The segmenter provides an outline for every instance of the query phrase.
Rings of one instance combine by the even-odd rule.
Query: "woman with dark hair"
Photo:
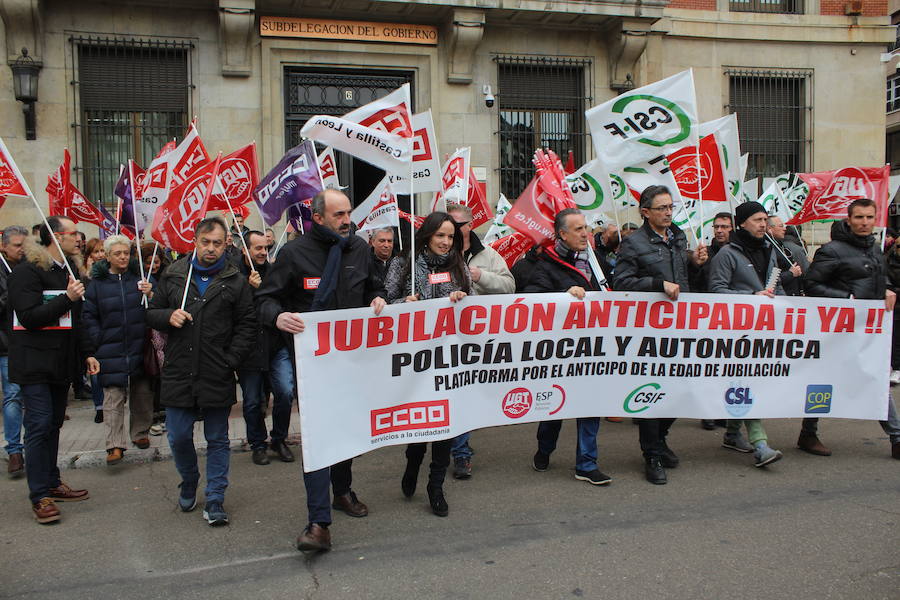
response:
[[[86,241],[83,256],[84,276],[90,279],[92,275],[93,264],[105,259],[106,257],[103,241],[97,238],[92,238]]]
[[[385,280],[387,298],[390,303],[410,302],[438,298],[448,298],[452,302],[457,302],[473,292],[471,278],[463,256],[463,241],[453,217],[444,212],[434,212],[427,216],[415,236],[415,260],[413,266],[408,252],[391,260]],[[449,509],[443,492],[443,484],[450,461],[451,439],[432,442],[432,454],[427,491],[432,512],[438,516],[448,516]],[[407,463],[401,484],[403,494],[409,499],[415,492],[419,470],[426,451],[426,443],[409,444],[406,451]],[[414,267],[415,290],[413,288],[411,275]]]

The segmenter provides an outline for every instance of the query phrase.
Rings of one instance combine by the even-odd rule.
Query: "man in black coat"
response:
[[[292,378],[280,377],[279,370],[270,370],[271,353],[270,349],[277,341],[278,334],[257,320],[255,350],[242,364],[237,376],[242,390],[242,409],[247,431],[247,441],[250,447],[254,464],[261,465],[269,464],[268,450],[272,450],[282,462],[292,462],[296,459],[286,444],[294,395]],[[252,270],[243,253],[238,264],[239,270],[254,290],[258,289],[271,268],[267,258],[266,238],[262,232],[251,230],[245,236],[248,251],[253,264]],[[271,439],[268,445],[265,420],[268,391],[270,387],[273,393],[272,428],[268,435]]]
[[[13,225],[4,228],[0,242],[0,252],[5,260],[0,265],[0,374],[2,378],[4,436],[6,443],[5,449],[8,457],[7,473],[10,478],[18,478],[24,475],[24,464],[21,432],[22,428],[23,410],[19,386],[9,380],[8,369],[8,353],[11,317],[8,300],[8,278],[12,268],[24,258],[24,243],[28,236],[28,230],[20,226]]]
[[[369,245],[371,246],[371,258],[372,268],[375,275],[382,284],[378,287],[382,287],[385,279],[390,262],[394,254],[394,231],[393,227],[384,227],[370,231]]]
[[[177,470],[182,477],[179,505],[185,513],[195,509],[199,472],[193,438],[194,422],[202,417],[207,445],[205,505],[203,515],[211,526],[225,525],[229,521],[223,505],[228,479],[230,453],[228,431],[228,419],[232,405],[236,402],[235,371],[249,354],[256,341],[256,321],[251,288],[235,266],[224,257],[226,231],[224,222],[217,218],[206,218],[195,227],[195,253],[173,263],[165,272],[150,303],[146,318],[148,326],[168,334],[164,364],[162,369],[160,402],[165,407],[168,438]]]
[[[876,218],[876,204],[871,199],[860,199],[850,203],[848,207],[848,219],[833,223],[831,233],[832,241],[822,246],[816,253],[806,276],[806,288],[809,295],[834,298],[884,299],[887,311],[893,311],[897,296],[888,286],[885,260],[873,234]],[[879,423],[890,438],[893,459],[900,459],[900,419],[893,398],[888,396],[888,419]],[[822,452],[812,452],[811,448],[817,450],[821,443],[816,447],[818,419],[806,418],[803,423],[798,445],[800,449],[815,454],[828,455]]]
[[[524,293],[567,292],[580,300],[584,298],[587,291],[601,291],[601,284],[590,268],[588,252],[594,251],[589,247],[589,233],[584,216],[579,209],[570,208],[559,211],[554,220],[554,230],[557,240],[553,248],[547,248],[539,255],[537,265],[529,284],[524,288]],[[577,418],[577,442],[575,479],[595,485],[605,485],[611,483],[611,478],[599,470],[597,463],[597,435],[600,421],[599,417]],[[549,468],[550,454],[555,450],[562,421],[540,421],[537,432],[538,449],[533,458],[533,468],[541,473]]]
[[[293,369],[293,337],[306,329],[300,312],[353,308],[372,306],[377,314],[384,306],[383,289],[371,269],[369,246],[351,231],[350,213],[352,208],[349,198],[339,190],[329,189],[315,196],[312,203],[313,226],[307,233],[287,243],[280,252],[268,275],[256,294],[260,319],[265,325],[283,332],[281,346],[275,349],[270,368],[281,377],[291,378],[291,388],[296,379]],[[351,516],[364,517],[369,511],[352,490],[351,459],[326,468],[304,474],[308,509],[308,524],[297,540],[297,548],[302,551],[322,551],[331,548],[331,537],[328,527],[331,523],[331,508],[339,509]],[[329,481],[334,493],[334,504],[329,502]]]
[[[672,223],[673,201],[669,189],[660,185],[654,185],[644,189],[640,199],[640,211],[644,219],[643,226],[622,241],[619,251],[616,270],[616,289],[626,291],[663,292],[673,301],[677,300],[680,292],[689,292],[689,271],[703,265],[707,260],[707,248],[701,243],[695,252],[688,251],[685,233]],[[667,475],[665,469],[677,467],[679,460],[676,454],[667,446],[666,437],[675,418],[642,418],[638,420],[640,444],[645,461],[645,475],[647,480],[654,484],[667,484]]]
[[[82,283],[71,277],[69,269],[77,273],[77,232],[74,222],[65,217],[49,217],[39,234],[39,245],[28,244],[24,260],[15,266],[9,277],[9,301],[13,314],[13,326],[10,338],[9,373],[10,380],[20,385],[24,409],[24,432],[26,473],[34,516],[39,523],[57,522],[61,516],[54,501],[77,501],[89,498],[87,490],[75,490],[61,482],[57,462],[59,431],[64,421],[68,390],[71,383],[82,376],[86,364],[88,374],[98,374],[99,364],[93,355],[90,339],[83,330],[81,322],[81,301],[85,291]]]

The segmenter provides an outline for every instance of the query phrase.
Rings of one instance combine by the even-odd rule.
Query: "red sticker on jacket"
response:
[[[313,290],[317,289],[320,283],[321,278],[304,278],[303,282],[303,286],[305,290]]]
[[[428,275],[429,283],[433,285],[443,283],[450,283],[451,279],[449,272],[444,272],[442,273],[433,273]]]

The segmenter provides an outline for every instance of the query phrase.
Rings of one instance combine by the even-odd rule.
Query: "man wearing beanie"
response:
[[[771,275],[776,265],[776,259],[773,247],[765,238],[768,221],[768,216],[764,207],[757,202],[748,202],[738,205],[735,214],[735,231],[731,234],[730,242],[719,251],[711,261],[709,289],[711,293],[754,294],[772,298],[776,295],[784,295],[784,291],[776,277],[772,283]],[[782,453],[769,447],[766,433],[759,418],[758,419],[729,420],[722,447],[742,452],[754,452],[756,467],[763,467],[782,459]],[[750,444],[745,441],[740,433],[741,422],[746,426]],[[740,409],[747,405],[735,405],[733,416],[742,416]]]

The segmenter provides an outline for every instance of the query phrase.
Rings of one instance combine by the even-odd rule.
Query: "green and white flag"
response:
[[[649,160],[661,154],[667,155],[683,147],[698,144],[698,113],[692,72],[691,69],[649,85],[628,92],[586,111],[585,115],[590,129],[597,156],[608,169],[616,170]]]
[[[575,203],[584,214],[589,227],[593,227],[597,224],[608,220],[615,212],[610,174],[598,158],[588,162],[575,172],[566,176],[566,180],[570,187]]]
[[[773,181],[757,200],[766,210],[768,215],[780,217],[785,222],[789,221],[793,216],[788,207],[787,202],[779,185],[778,181]]]
[[[494,216],[489,229],[485,235],[483,241],[485,243],[490,243],[513,233],[513,229],[503,223],[504,218],[511,208],[511,205],[503,194],[501,193],[497,204]]]

